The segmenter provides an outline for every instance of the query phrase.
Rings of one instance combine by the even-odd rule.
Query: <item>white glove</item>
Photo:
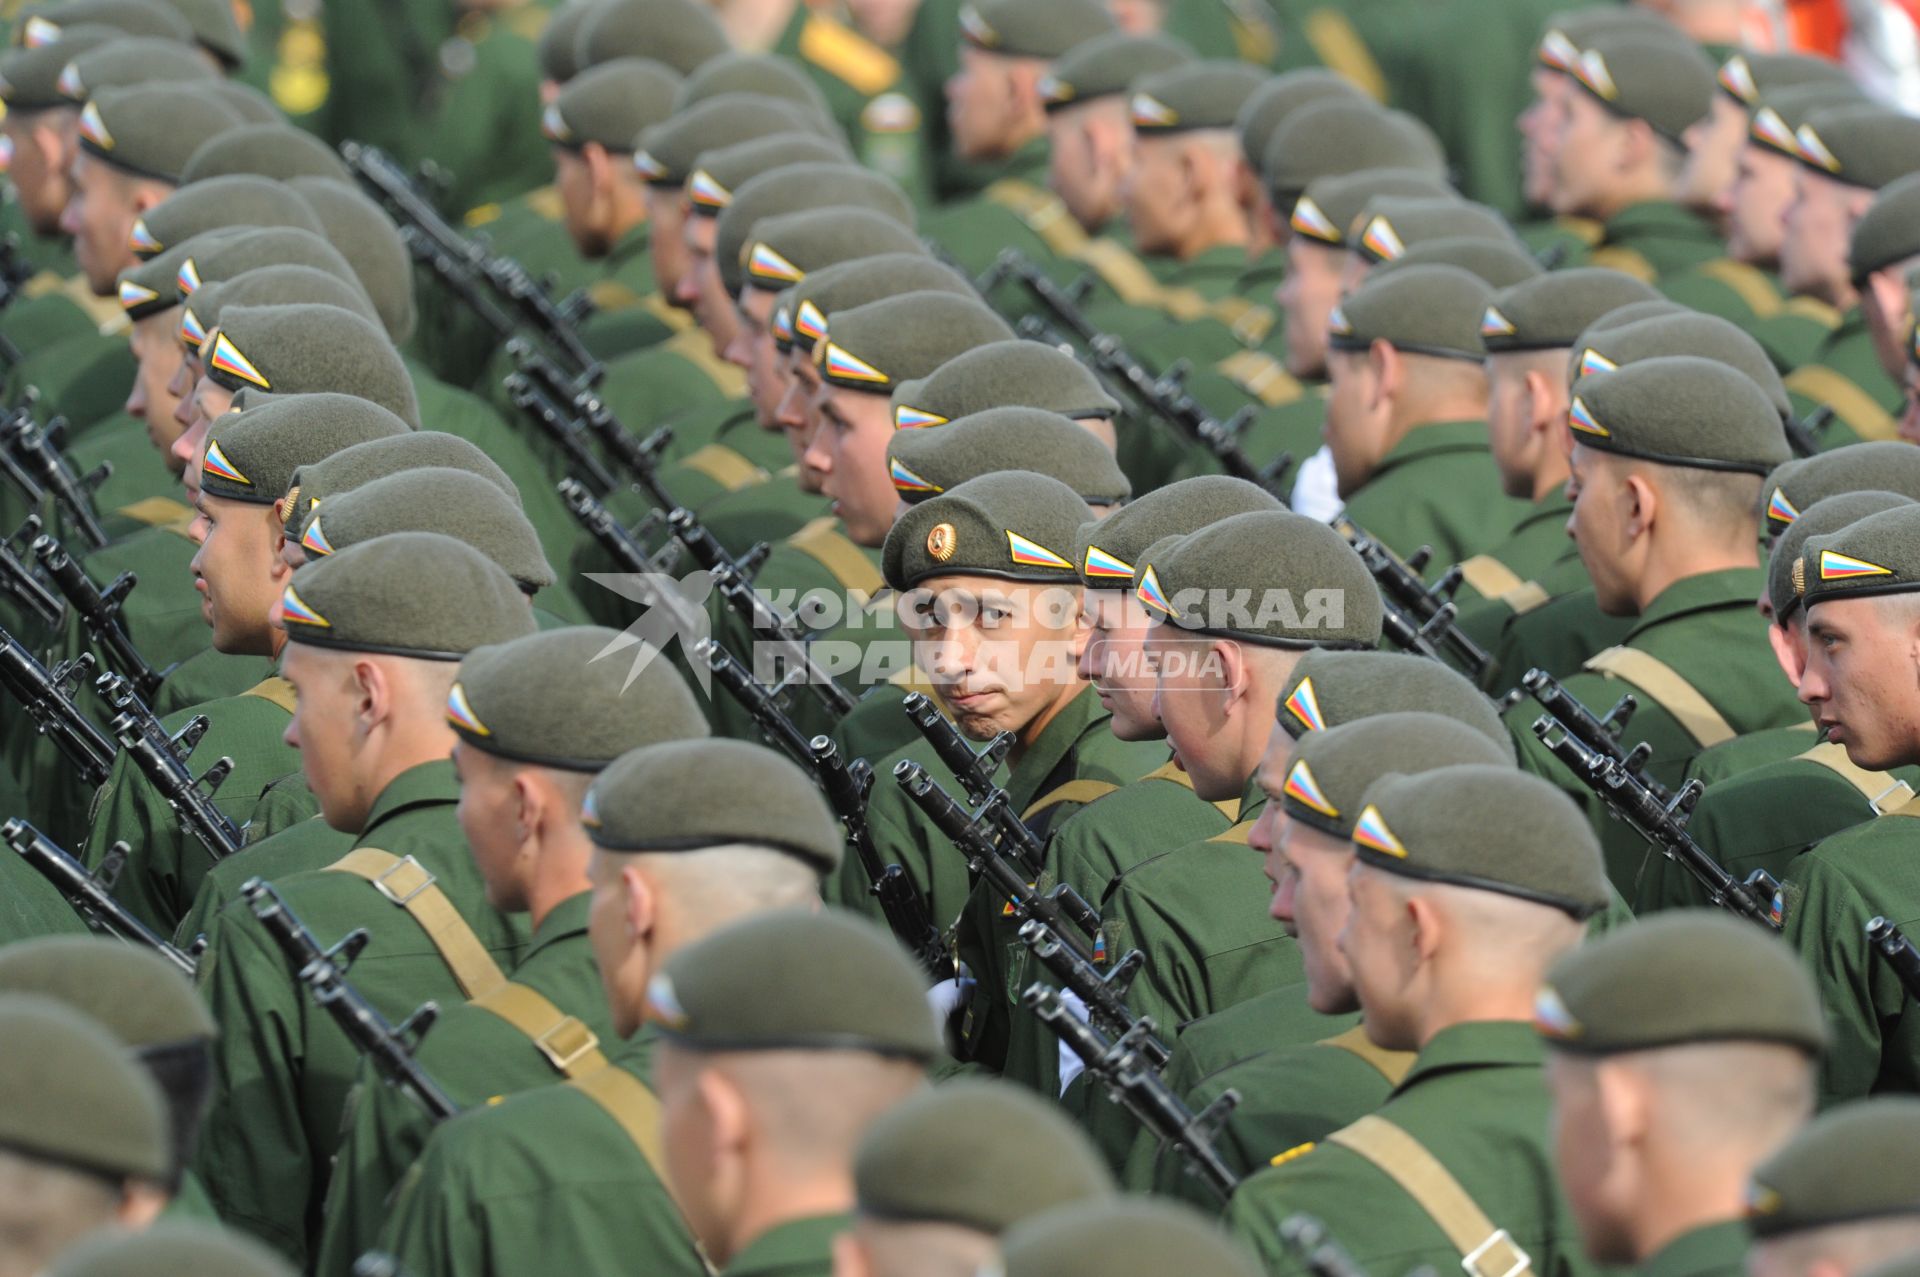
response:
[[[1295,513],[1323,521],[1330,521],[1345,508],[1338,495],[1337,478],[1330,450],[1324,445],[1299,465],[1289,503]]]
[[[1059,1094],[1063,1096],[1072,1082],[1084,1069],[1084,1061],[1063,1040],[1058,1046],[1059,1068]],[[1083,1023],[1089,1020],[1089,1009],[1080,997],[1066,989],[1059,989],[1059,998],[1062,1005]]]

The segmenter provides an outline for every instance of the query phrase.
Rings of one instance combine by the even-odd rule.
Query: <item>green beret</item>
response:
[[[86,51],[126,38],[118,29],[104,25],[75,25],[62,29],[56,41],[36,47],[6,49],[0,56],[0,101],[10,113],[22,114],[60,108],[72,108],[75,104],[58,87],[67,64]]]
[[[637,57],[622,57],[598,64],[570,81],[542,114],[542,134],[551,144],[577,152],[591,142],[615,153],[631,154],[639,133],[669,118],[680,77],[659,62]]]
[[[951,358],[980,345],[1013,337],[1005,321],[978,299],[920,290],[832,313],[827,338],[815,348],[815,360],[824,383],[837,388],[887,396],[901,380],[925,377]]]
[[[1915,173],[1890,183],[1878,191],[1867,211],[1854,225],[1849,242],[1849,266],[1852,279],[1858,285],[1874,272],[1897,264],[1920,253],[1920,173]]]
[[[1377,264],[1369,274],[1370,279],[1421,266],[1446,266],[1461,269],[1478,278],[1492,289],[1502,289],[1548,274],[1547,270],[1521,242],[1464,237],[1444,237],[1412,244],[1398,257]]]
[[[79,107],[101,90],[150,83],[202,85],[217,79],[217,75],[194,48],[166,38],[144,37],[125,37],[76,54],[62,69],[55,87],[72,104]]]
[[[193,29],[178,10],[157,0],[68,0],[68,2],[31,6],[21,13],[13,34],[15,42],[27,49],[37,49],[61,40],[70,28],[80,25],[104,25],[126,35],[159,37],[184,42],[193,40]]]
[[[1672,37],[1678,30],[1671,21],[1647,9],[1631,6],[1600,5],[1577,8],[1552,15],[1546,22],[1537,50],[1538,61],[1550,68],[1571,75],[1580,51],[1590,41],[1603,34],[1624,31],[1664,38]]]
[[[974,300],[979,296],[966,276],[927,254],[889,253],[816,271],[792,289],[789,347],[797,342],[804,351],[812,352],[826,332],[829,316],[897,295],[921,292],[938,292]],[[776,341],[781,327],[776,305]]]
[[[1076,585],[1079,577],[1065,554],[1071,553],[1077,528],[1090,520],[1092,512],[1078,495],[1058,479],[1030,472],[1007,470],[975,478],[908,508],[892,525],[883,548],[882,565],[887,584],[905,592],[932,577],[975,575],[1025,582]]]
[[[447,535],[477,550],[508,573],[528,594],[553,584],[556,577],[541,547],[538,535],[516,501],[482,476],[454,468],[418,468],[368,481],[352,490],[334,494],[323,509],[313,511],[304,521],[300,544],[311,561],[387,535],[405,532],[432,532]]]
[[[207,231],[259,227],[293,227],[321,236],[324,227],[312,206],[286,184],[255,175],[237,174],[207,180],[176,191],[135,220],[129,239],[130,250],[144,260]]]
[[[1798,129],[1818,112],[1834,107],[1867,104],[1857,86],[1810,85],[1782,90],[1771,95],[1752,113],[1748,134],[1749,141],[1770,149],[1789,159],[1799,160]]]
[[[1392,260],[1404,254],[1409,247],[1420,242],[1444,238],[1477,238],[1508,245],[1517,242],[1510,225],[1498,212],[1486,206],[1453,197],[1428,199],[1382,196],[1369,200],[1360,217],[1353,222],[1346,246],[1370,265]]]
[[[1682,35],[1654,36],[1637,32],[1602,32],[1586,43],[1572,69],[1573,81],[1610,112],[1622,118],[1641,120],[1674,145],[1680,146],[1682,133],[1709,114],[1715,87],[1714,68],[1698,47]]]
[[[444,534],[414,531],[373,539],[310,562],[296,570],[281,599],[282,624],[290,641],[340,650],[379,653],[416,659],[458,661],[474,648],[507,642],[534,632],[533,612],[512,577],[477,549]]]
[[[1190,1206],[1157,1197],[1123,1196],[1058,1207],[1010,1229],[1001,1242],[1001,1277],[1163,1277],[1174,1272],[1186,1277],[1256,1277],[1264,1270],[1234,1237]]]
[[[1479,361],[1486,354],[1480,338],[1481,319],[1493,293],[1483,280],[1455,266],[1421,266],[1366,281],[1331,311],[1329,319],[1329,346],[1338,351],[1366,351],[1376,339],[1386,341],[1405,353]]]
[[[789,853],[828,875],[840,865],[846,834],[808,773],[777,752],[755,744],[723,738],[698,739],[689,738],[635,748],[607,766],[588,791],[581,820],[596,847],[627,853],[675,853],[736,844],[765,846]],[[611,662],[624,676],[625,662]]]
[[[1121,406],[1108,394],[1095,375],[1073,356],[1040,341],[1012,340],[980,345],[945,362],[924,378],[900,382],[892,396],[895,426],[902,428],[933,426],[993,408],[1010,407],[1036,408],[1071,418],[1113,418]]]
[[[1510,746],[1511,737],[1490,701],[1467,679],[1436,661],[1394,652],[1351,652],[1316,649],[1302,655],[1277,701],[1277,721],[1293,738],[1381,714],[1414,710],[1442,714],[1473,727],[1497,742]]]
[[[888,214],[866,208],[840,205],[759,218],[751,224],[751,233],[733,258],[720,257],[722,281],[735,296],[749,287],[775,293],[792,286],[814,270],[883,253],[923,251],[924,247],[913,231]]]
[[[64,935],[18,940],[0,949],[0,995],[31,994],[53,999],[98,1023],[129,1049],[140,1050],[214,1038],[218,1027],[188,978],[156,952],[102,936]]]
[[[356,190],[329,179],[303,176],[290,179],[287,184],[311,206],[326,239],[341,254],[372,302],[383,327],[396,345],[410,340],[416,325],[412,258],[394,221],[380,206]]]
[[[551,11],[548,21],[537,42],[537,56],[544,79],[563,86],[579,72],[575,46],[583,22],[599,7],[596,0],[568,0]]]
[[[204,494],[252,504],[278,504],[292,487],[296,471],[360,443],[407,433],[409,425],[383,407],[346,394],[314,393],[284,397],[216,419],[210,427],[201,483]]]
[[[1920,1138],[1920,1098],[1892,1095],[1852,1101],[1818,1116],[1754,1171],[1748,1194],[1747,1223],[1755,1239],[1763,1242],[1800,1232],[1862,1222],[1920,1215],[1920,1163],[1910,1156],[1916,1138]]]
[[[705,151],[697,156],[685,186],[689,208],[697,216],[716,217],[732,203],[736,191],[756,177],[799,163],[850,163],[851,156],[845,145],[837,140],[807,132],[783,132]]]
[[[620,631],[581,625],[540,632],[504,644],[478,648],[467,654],[447,698],[446,720],[465,744],[486,753],[515,761],[564,770],[598,772],[629,751],[666,742],[687,742],[709,735],[707,719],[685,680],[668,660],[654,658],[637,667],[630,661],[600,659],[625,648]]]
[[[1128,498],[1132,488],[1107,445],[1069,418],[1039,409],[1004,406],[965,416],[939,427],[897,430],[888,443],[888,459],[893,485],[910,505],[954,488],[972,479],[999,471],[1028,471],[1060,480],[1089,505],[1113,505]]]
[[[181,175],[182,186],[228,173],[248,173],[283,180],[303,175],[325,177],[354,186],[352,175],[335,152],[309,132],[283,122],[241,125],[209,140],[194,150]]]
[[[180,338],[189,351],[198,351],[225,311],[236,307],[298,305],[321,305],[349,312],[372,324],[377,318],[370,302],[356,284],[308,266],[269,266],[251,270],[227,280],[205,284],[182,303]]]
[[[754,176],[736,189],[716,224],[715,259],[730,290],[737,293],[745,274],[745,259],[759,223],[769,217],[824,208],[857,207],[876,212],[911,230],[915,223],[915,212],[901,188],[889,178],[844,161],[791,164]],[[771,280],[783,273],[770,261],[771,270],[761,277]]]
[[[47,1271],[48,1277],[294,1277],[294,1269],[275,1252],[242,1233],[195,1222],[163,1218],[138,1233],[109,1228],[89,1235],[63,1251]]]
[[[1569,348],[1592,323],[1614,309],[1638,301],[1659,299],[1658,290],[1636,278],[1612,269],[1591,267],[1551,272],[1494,294],[1481,318],[1481,337],[1489,355]]]
[[[1794,570],[1796,592],[1801,594],[1808,609],[1828,599],[1867,597],[1920,590],[1920,505],[1909,503],[1867,517],[1836,532],[1807,538],[1800,554],[1800,567]]]
[[[1115,24],[1105,5],[1096,0],[1052,0],[1038,5],[1025,0],[966,0],[959,8],[959,32],[963,41],[973,48],[1006,56],[1054,60],[1086,41],[1115,30]]]
[[[1804,578],[1804,569],[1796,571],[1807,538],[1836,533],[1871,515],[1913,503],[1913,499],[1893,492],[1876,490],[1843,493],[1814,502],[1783,528],[1772,544],[1768,561],[1768,597],[1776,623],[1784,625],[1800,605],[1801,597],[1793,586],[1797,574]]]
[[[1038,86],[1045,110],[1050,114],[1083,103],[1126,93],[1137,78],[1194,62],[1197,56],[1185,42],[1165,35],[1112,31],[1079,43],[1056,60]]]
[[[1838,86],[1857,92],[1846,69],[1833,60],[1799,53],[1771,53],[1739,51],[1721,63],[1716,78],[1720,89],[1742,106],[1751,110],[1780,91],[1807,85]]]
[[[1415,127],[1410,118],[1367,101],[1335,97],[1312,101],[1291,112],[1272,135],[1260,160],[1260,171],[1275,207],[1291,208],[1302,192],[1317,179],[1375,169],[1405,169],[1445,177],[1447,160],[1425,132]]]
[[[1890,491],[1920,502],[1920,450],[1904,442],[1886,440],[1850,444],[1803,459],[1797,458],[1782,464],[1769,475],[1761,493],[1768,532],[1776,536],[1800,517],[1800,513],[1823,499],[1850,492],[1873,490]]]
[[[355,445],[295,471],[289,491],[300,499],[288,502],[287,535],[297,541],[307,516],[327,497],[343,493],[384,476],[411,469],[456,468],[480,475],[516,501],[520,500],[518,488],[505,471],[475,444],[452,434],[424,430]]]
[[[690,1050],[715,1053],[763,1051],[854,1051],[930,1063],[942,1054],[941,1036],[927,1003],[922,973],[888,931],[850,912],[829,908],[815,911],[783,910],[762,914],[728,925],[671,955],[648,988],[648,1017],[671,1043]],[[784,833],[784,822],[768,821],[765,832]],[[654,803],[651,808],[686,810],[689,805]],[[728,802],[738,807],[738,795],[729,790]]]
[[[818,86],[795,60],[775,53],[757,53],[729,50],[711,58],[686,76],[676,91],[671,105],[673,113],[678,114],[708,99],[728,94],[756,94],[777,98],[809,107],[817,114],[827,115],[829,107]]]
[[[1159,620],[1171,620],[1183,628],[1237,640],[1288,648],[1375,646],[1381,638],[1382,608],[1379,593],[1359,556],[1339,533],[1322,521],[1283,510],[1247,512],[1215,521],[1185,536],[1156,543],[1138,560],[1133,577],[1136,595]]]
[[[1864,104],[1836,106],[1815,112],[1796,131],[1797,158],[1805,168],[1844,184],[1878,190],[1920,169],[1920,119],[1889,108]]]
[[[704,100],[685,111],[644,129],[634,142],[634,167],[650,186],[682,187],[701,153],[759,138],[801,130],[834,137],[834,125],[784,99],[756,93],[732,93]]]
[[[620,56],[646,57],[662,63],[684,76],[728,50],[730,44],[710,5],[694,0],[613,0],[595,6],[580,22],[574,48],[575,73]]]
[[[253,85],[225,79],[213,81],[205,87],[207,92],[229,107],[243,125],[271,123],[283,121],[285,117],[273,100]]]
[[[1610,331],[1644,319],[1696,314],[1691,308],[1662,297],[1662,298],[1632,303],[1610,312],[1594,322],[1587,331],[1587,335]],[[1576,349],[1585,344],[1584,340],[1575,343]]]
[[[239,68],[246,60],[248,51],[246,34],[242,30],[236,14],[233,0],[168,0],[169,4],[189,22],[194,42],[215,56],[226,70]]]
[[[1258,171],[1272,136],[1295,110],[1312,102],[1329,99],[1366,100],[1366,94],[1350,80],[1333,71],[1319,67],[1300,67],[1268,77],[1244,102],[1234,125],[1241,138],[1243,156],[1249,166]]]
[[[1818,992],[1793,950],[1775,934],[1716,910],[1692,909],[1660,914],[1598,937],[1557,961],[1535,998],[1534,1029],[1556,1049],[1583,1055],[1606,1055],[1717,1042],[1754,1042],[1790,1045],[1817,1057],[1825,1049],[1827,1033]]]
[[[1113,1194],[1113,1176],[1088,1139],[1056,1106],[1009,1082],[962,1078],[925,1091],[878,1117],[862,1139],[853,1164],[857,1213],[863,1217],[890,1223],[942,1223],[996,1236],[1017,1223],[1059,1205]],[[967,1175],[955,1177],[953,1167],[968,1167]]]
[[[1783,420],[1793,416],[1793,405],[1780,375],[1760,342],[1730,320],[1685,309],[1666,311],[1636,319],[1628,313],[1665,303],[1648,302],[1620,307],[1589,327],[1571,347],[1569,384],[1586,375],[1665,356],[1688,355],[1710,360],[1745,374],[1763,393]]]
[[[275,394],[296,394],[327,390],[353,394],[386,406],[413,426],[419,423],[418,403],[405,363],[381,329],[365,318],[335,306],[307,304],[226,307],[205,357],[207,376],[230,391],[252,385]]]
[[[232,233],[203,248],[197,246],[182,262],[176,277],[181,294],[190,295],[204,284],[224,281],[261,268],[294,265],[317,269],[352,288],[370,312],[371,306],[346,259],[322,235],[295,227],[271,227],[263,228],[235,228]],[[203,312],[200,318],[211,326],[213,318]]]
[[[1576,442],[1595,449],[1667,465],[1763,475],[1791,455],[1777,410],[1751,378],[1724,364],[1695,356],[1665,356],[1582,377],[1575,385],[1568,419]]]
[[[1562,791],[1543,779],[1508,766],[1470,765],[1444,767],[1415,776],[1386,776],[1367,790],[1351,837],[1360,862],[1398,876],[1497,893],[1558,909],[1581,921],[1605,909],[1611,899],[1598,841],[1584,813]],[[1487,820],[1490,812],[1501,813],[1497,822]]]
[[[1132,85],[1129,108],[1136,136],[1149,137],[1199,130],[1224,130],[1234,128],[1243,105],[1269,78],[1268,71],[1240,61],[1210,60],[1193,62],[1143,76]]]
[[[1351,840],[1368,788],[1387,775],[1416,775],[1444,766],[1474,764],[1511,766],[1516,759],[1510,741],[1498,743],[1457,719],[1421,710],[1381,714],[1303,736],[1295,749],[1279,800],[1288,818],[1335,837]]]
[[[238,127],[237,117],[227,107],[190,85],[154,83],[104,90],[82,108],[79,124],[80,148],[90,156],[137,177],[180,185],[186,184],[189,161],[203,141]]]
[[[121,272],[118,278],[118,298],[123,311],[130,320],[138,320],[168,311],[179,305],[181,300],[177,282],[178,268],[195,249],[202,244],[210,246],[237,232],[223,231],[203,233]]]
[[[1858,1270],[1860,1277],[1920,1277],[1920,1251],[1904,1255]]]
[[[1153,490],[1095,522],[1082,525],[1076,535],[1073,556],[1085,588],[1131,590],[1136,563],[1154,544],[1171,537],[1181,537],[1240,513],[1283,511],[1281,500],[1259,485],[1230,476],[1210,475],[1179,480]]]
[[[1313,180],[1291,207],[1290,226],[1294,232],[1330,248],[1344,251],[1355,223],[1371,201],[1382,196],[1422,199],[1458,198],[1441,175],[1409,169],[1364,169]]]
[[[54,999],[23,993],[0,997],[0,1038],[8,1047],[0,1056],[0,1091],[16,1098],[0,1108],[0,1147],[24,1157],[118,1180],[132,1177],[167,1183],[174,1170],[164,1099],[144,1069],[129,1058],[122,1044],[98,1023]]]

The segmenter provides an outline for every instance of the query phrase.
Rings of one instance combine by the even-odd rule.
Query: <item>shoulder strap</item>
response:
[[[1389,99],[1389,86],[1384,72],[1351,22],[1339,6],[1328,4],[1316,8],[1303,19],[1303,32],[1316,55],[1325,66],[1350,80],[1377,102],[1386,103]]]
[[[1782,307],[1782,312],[1813,322],[1830,331],[1837,329],[1843,321],[1844,317],[1841,312],[1827,303],[1808,295],[1800,295],[1787,300]]]
[[[1303,386],[1278,361],[1261,351],[1246,350],[1235,353],[1215,365],[1215,369],[1239,388],[1266,406],[1275,407],[1296,401],[1303,396]]]
[[[1254,821],[1249,820],[1237,823],[1221,833],[1205,841],[1209,843],[1223,844],[1248,845],[1248,837]]]
[[[1497,599],[1525,586],[1526,582],[1505,564],[1488,555],[1476,555],[1463,561],[1458,565],[1465,583],[1487,599]]]
[[[1141,778],[1142,781],[1169,781],[1192,792],[1193,784],[1190,775],[1171,759],[1159,768]],[[1212,805],[1231,821],[1237,816],[1241,800],[1235,798],[1213,802]]]
[[[1348,1031],[1315,1044],[1348,1052],[1367,1063],[1391,1084],[1397,1086],[1410,1069],[1415,1057],[1413,1053],[1389,1050],[1376,1045],[1367,1037],[1363,1026],[1356,1026]]]
[[[1024,822],[1057,805],[1068,803],[1084,805],[1117,790],[1120,786],[1109,782],[1088,778],[1076,778],[1063,784],[1034,800],[1021,814],[1020,819]]]
[[[1838,418],[1865,441],[1886,441],[1898,438],[1897,422],[1872,396],[1843,374],[1823,365],[1809,364],[1794,370],[1785,380],[1786,389],[1832,407]]]
[[[814,519],[788,538],[788,544],[820,562],[843,587],[873,596],[885,587],[885,577],[863,550],[838,530],[839,519],[829,515]]]
[[[1583,668],[1603,673],[1631,684],[1672,715],[1700,747],[1706,747],[1731,739],[1738,734],[1703,695],[1668,665],[1640,649],[1618,646],[1605,649],[1584,663]]]
[[[586,296],[593,302],[596,313],[614,313],[641,303],[642,295],[629,285],[617,279],[608,278],[596,281],[586,287]]]
[[[255,696],[275,704],[291,715],[296,709],[296,694],[294,686],[286,679],[276,676],[267,679],[244,691],[242,695]]]
[[[705,374],[726,398],[741,398],[745,393],[744,371],[738,367],[721,360],[713,350],[711,341],[704,330],[690,328],[675,334],[655,348],[668,351]]]
[[[1004,178],[991,183],[982,193],[985,199],[1012,212],[1055,254],[1062,257],[1076,256],[1089,245],[1085,232],[1060,200],[1052,194],[1019,179]]]
[[[1377,1115],[1370,1115],[1328,1137],[1327,1141],[1349,1149],[1377,1167],[1411,1197],[1435,1222],[1462,1256],[1462,1266],[1471,1277],[1516,1277],[1530,1270],[1531,1260],[1502,1227],[1498,1229],[1440,1161],[1406,1131]]]
[[[571,1079],[565,1084],[577,1089],[601,1108],[627,1135],[671,1198],[673,1189],[666,1174],[664,1147],[660,1132],[661,1105],[659,1099],[641,1080],[625,1069],[610,1065]],[[718,1272],[695,1237],[693,1245],[709,1275]],[[684,1223],[685,1215],[676,1202],[676,1209]]]
[[[1500,596],[1500,601],[1506,604],[1517,614],[1525,614],[1542,606],[1552,600],[1552,596],[1538,583],[1530,581],[1524,583],[1514,590]]]
[[[691,329],[695,325],[689,311],[673,306],[659,291],[653,291],[640,298],[637,304],[650,315],[659,321],[672,332],[677,333]]]
[[[175,523],[183,519],[191,520],[194,516],[192,509],[168,497],[155,496],[146,498],[119,508],[115,513],[150,526],[160,526]]]
[[[472,999],[471,1004],[496,1015],[531,1040],[532,1044],[558,1072],[570,1079],[605,1067],[608,1062],[600,1050],[597,1036],[580,1020],[562,1011],[544,996],[526,985],[508,981],[486,994]]]
[[[325,870],[351,874],[367,881],[388,900],[404,910],[424,929],[468,999],[478,998],[504,985],[507,979],[477,936],[430,874],[413,856],[398,857],[384,850],[364,847],[355,849]]]
[[[1882,815],[1904,806],[1915,797],[1914,791],[1907,783],[1884,772],[1867,770],[1851,762],[1842,746],[1829,742],[1824,742],[1795,757],[1828,768],[1854,786],[1868,802],[1876,815]]]
[[[1110,287],[1123,303],[1129,306],[1164,310],[1168,307],[1165,290],[1141,261],[1118,242],[1106,237],[1088,241],[1074,256],[1087,265]]]
[[[854,29],[816,12],[809,16],[802,28],[797,50],[803,59],[835,76],[864,96],[872,97],[895,85],[901,77],[900,64],[892,55]]]
[[[734,449],[722,444],[712,443],[700,447],[681,459],[681,465],[711,479],[726,491],[734,492],[764,481],[768,478],[767,472]]]
[[[1270,335],[1277,320],[1272,309],[1243,297],[1227,296],[1210,303],[1207,308],[1207,313],[1229,330],[1232,336],[1245,347],[1258,347]]]
[[[1594,250],[1590,260],[1590,265],[1618,270],[1646,283],[1653,283],[1659,275],[1645,256],[1636,250],[1620,245],[1608,245]]]
[[[1782,301],[1779,293],[1763,272],[1746,263],[1723,257],[1706,263],[1698,268],[1700,274],[1721,284],[1732,292],[1759,318],[1769,318],[1781,311]]]

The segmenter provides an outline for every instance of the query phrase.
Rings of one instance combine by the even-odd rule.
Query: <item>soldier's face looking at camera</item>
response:
[[[987,740],[1002,731],[1017,731],[1025,741],[1034,738],[1080,687],[1074,669],[1087,640],[1077,587],[1047,586],[969,575],[933,577],[900,597],[901,620],[912,640],[914,662],[928,673],[936,691],[962,732],[975,740]]]

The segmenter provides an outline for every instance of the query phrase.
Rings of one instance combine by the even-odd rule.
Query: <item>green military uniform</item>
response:
[[[1587,260],[1590,265],[1619,270],[1650,283],[1664,284],[1670,277],[1689,272],[1722,258],[1724,246],[1709,223],[1688,209],[1672,201],[1655,200],[1632,205],[1604,220],[1601,240]]]
[[[830,115],[850,140],[862,165],[891,177],[921,205],[933,200],[931,155],[927,152],[919,94],[899,60],[853,28],[797,0],[791,19],[776,41],[772,52],[797,61],[824,97]]]
[[[0,894],[0,944],[10,944],[40,936],[85,933],[87,926],[48,881],[36,872],[17,855],[0,864],[0,874],[5,880],[5,892]],[[27,809],[22,805],[8,808],[17,813]]]
[[[724,1277],[830,1277],[833,1271],[833,1241],[851,1225],[851,1219],[843,1214],[825,1214],[787,1221],[759,1235],[720,1270]]]
[[[541,72],[535,44],[548,19],[547,7],[532,0],[504,6],[489,4],[460,14],[450,34],[440,43],[424,109],[425,129],[410,139],[418,156],[432,160],[452,176],[450,187],[440,196],[446,207],[461,210],[518,195],[550,178],[550,161],[538,132]]]
[[[1795,397],[1795,405],[1803,414],[1822,404],[1833,408],[1836,416],[1823,445],[1829,447],[1855,441],[1881,441],[1899,438],[1897,420],[1902,410],[1904,391],[1882,368],[1862,310],[1856,305],[1838,317],[1806,360],[1786,375],[1786,387]]]

